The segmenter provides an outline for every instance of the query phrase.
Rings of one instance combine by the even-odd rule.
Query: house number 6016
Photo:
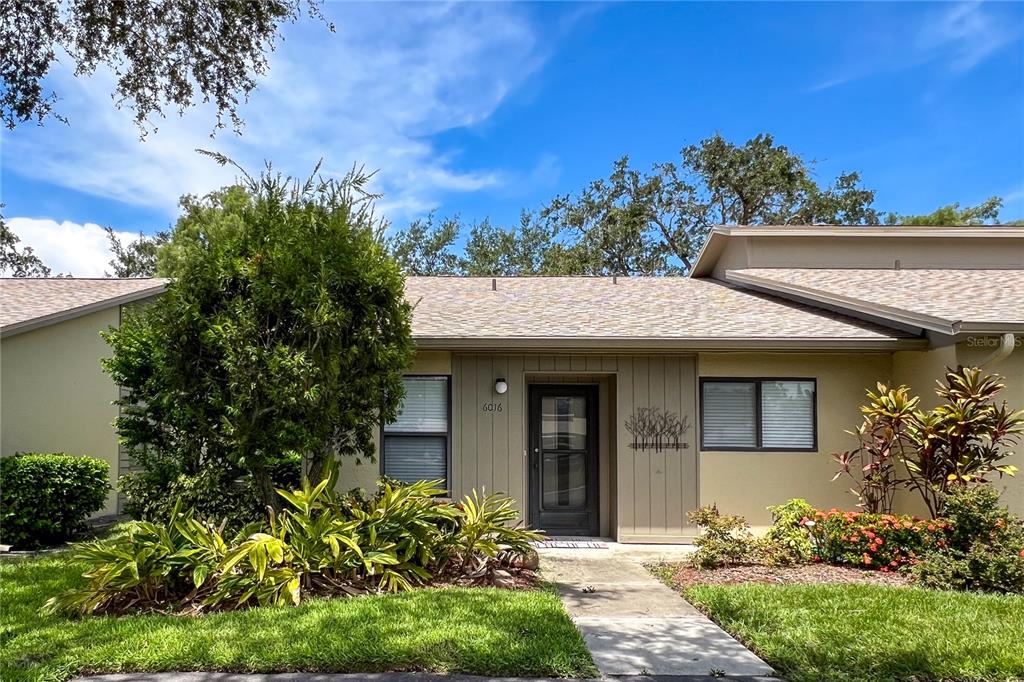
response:
[[[482,408],[481,408],[483,412],[503,412],[503,404],[499,402],[488,402],[482,404]]]

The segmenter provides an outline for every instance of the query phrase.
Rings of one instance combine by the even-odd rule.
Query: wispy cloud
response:
[[[289,30],[271,60],[271,72],[241,111],[247,122],[241,138],[225,131],[210,139],[212,115],[209,105],[158,122],[158,130],[141,142],[128,113],[112,108],[109,72],[78,80],[66,65],[53,74],[55,88],[62,94],[61,111],[72,120],[69,127],[50,120],[45,127],[24,126],[4,136],[4,163],[17,173],[104,198],[174,212],[178,197],[185,193],[203,193],[233,180],[233,173],[194,153],[196,147],[221,151],[249,169],[258,170],[267,159],[285,173],[306,174],[321,157],[327,171],[343,172],[355,162],[380,171],[376,187],[387,195],[381,208],[397,219],[429,209],[446,193],[470,192],[501,185],[503,169],[473,167],[451,151],[437,148],[430,137],[446,130],[477,125],[491,116],[518,84],[544,63],[547,49],[530,17],[520,7],[484,3],[451,5],[341,4],[328,6],[339,33],[308,23]]]
[[[880,74],[893,73],[930,63],[939,63],[951,74],[963,74],[976,67],[1020,36],[1020,20],[1007,22],[983,2],[973,1],[947,4],[936,10],[931,10],[914,27],[886,22],[885,27],[866,29],[852,32],[854,43],[848,46],[853,56],[831,74],[808,89],[813,93]]]

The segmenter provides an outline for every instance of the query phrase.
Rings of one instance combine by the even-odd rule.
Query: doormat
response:
[[[532,546],[539,548],[562,549],[608,549],[608,544],[604,542],[594,541],[578,541],[556,540],[532,542]]]

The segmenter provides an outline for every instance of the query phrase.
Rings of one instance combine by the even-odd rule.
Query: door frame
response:
[[[550,529],[554,535],[577,535],[581,537],[597,537],[600,533],[599,471],[600,467],[599,424],[599,384],[567,384],[543,383],[529,385],[528,436],[528,480],[529,520],[531,527],[543,529],[540,523],[541,481],[541,449],[540,435],[541,399],[546,396],[581,396],[587,399],[587,447],[585,459],[586,473],[586,513],[588,517],[587,527],[575,529]]]

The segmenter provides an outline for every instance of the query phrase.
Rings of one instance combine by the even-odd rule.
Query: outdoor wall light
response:
[[[500,395],[505,394],[508,389],[508,385],[504,378],[499,378],[495,381],[494,388],[495,392]]]

